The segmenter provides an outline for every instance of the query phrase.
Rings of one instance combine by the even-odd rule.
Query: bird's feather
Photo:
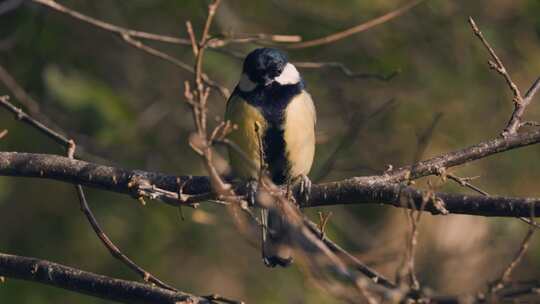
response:
[[[258,176],[261,164],[260,153],[261,149],[259,143],[259,137],[264,135],[267,125],[266,121],[260,110],[253,106],[237,94],[233,94],[227,104],[225,119],[235,125],[235,129],[230,133],[229,138],[237,148],[229,148],[229,152],[230,162],[236,177],[247,179],[254,178]],[[255,127],[257,123],[260,126],[259,135]]]
[[[309,93],[302,91],[302,93],[294,97],[286,109],[284,123],[284,136],[286,157],[289,167],[289,171],[288,175],[293,178],[302,175],[307,175],[311,168],[315,151],[315,131],[314,127],[316,122],[316,117],[315,108],[311,97]]]

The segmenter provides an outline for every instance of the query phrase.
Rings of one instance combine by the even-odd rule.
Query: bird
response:
[[[290,185],[296,182],[300,183],[306,197],[310,192],[311,182],[307,176],[312,166],[315,153],[315,139],[316,109],[310,94],[306,90],[306,85],[298,70],[289,60],[287,55],[279,49],[271,48],[259,48],[252,51],[245,57],[239,82],[227,102],[225,120],[235,126],[229,135],[229,139],[233,144],[228,149],[231,168],[234,176],[249,181],[253,186],[260,174],[261,168],[265,169],[272,181],[277,185]],[[265,265],[271,267],[280,266],[285,267],[291,264],[293,259],[287,235],[283,216],[274,208],[267,209],[261,208],[262,232],[262,256]],[[256,186],[251,188],[251,193],[256,192]]]

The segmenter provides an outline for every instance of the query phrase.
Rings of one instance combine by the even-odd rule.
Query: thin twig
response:
[[[480,40],[489,53],[492,59],[488,62],[491,68],[496,70],[500,74],[503,76],[508,85],[512,91],[514,95],[514,102],[518,103],[522,103],[523,98],[519,89],[512,79],[508,72],[503,63],[497,55],[493,48],[491,47],[489,43],[485,38],[472,17],[470,16],[468,20],[474,33]]]
[[[268,34],[261,33],[257,34],[230,33],[223,33],[220,35],[214,35],[213,39],[208,43],[208,47],[213,48],[218,48],[222,47],[231,43],[272,43],[270,44],[279,43],[296,43],[302,41],[302,37],[298,35],[290,35]]]
[[[363,274],[369,278],[375,283],[391,289],[397,288],[395,287],[397,286],[388,279],[363,263],[336,243],[325,236],[315,223],[304,218],[304,223],[317,237],[323,241],[326,246],[333,252],[337,254],[346,258],[353,268]]]
[[[221,303],[232,304],[244,304],[245,302],[231,299],[224,297],[218,294],[213,294],[205,296],[202,297],[212,302],[213,303],[216,301]]]
[[[119,249],[110,239],[100,226],[92,212],[87,202],[83,189],[81,185],[76,186],[77,193],[80,203],[81,210],[85,215],[91,226],[98,237],[114,258],[115,258],[125,264],[144,279],[144,281],[152,283],[162,288],[174,291],[178,291],[177,289],[163,282],[149,272],[140,267]]]
[[[523,222],[537,229],[540,229],[540,223],[539,223],[532,219],[525,217],[520,217],[519,219]]]
[[[409,280],[409,288],[416,291],[420,289],[420,284],[416,276],[415,265],[416,251],[418,243],[419,225],[424,205],[418,210],[412,209],[406,212],[410,227],[409,235],[408,240],[406,247],[405,262],[406,275]]]
[[[529,225],[527,233],[522,241],[520,246],[514,257],[507,267],[504,270],[499,278],[493,283],[489,289],[489,295],[490,297],[505,287],[505,286],[510,280],[511,275],[513,271],[523,258],[529,246],[533,236],[537,228],[533,225]],[[535,208],[531,203],[530,210],[530,222],[534,223],[535,215]]]
[[[19,102],[25,106],[28,112],[32,115],[37,117],[40,108],[38,103],[21,88],[13,77],[4,67],[0,66],[0,81],[12,92],[14,97],[19,100]]]
[[[480,194],[485,196],[489,196],[489,193],[470,183],[469,181],[475,178],[473,177],[469,177],[465,178],[459,177],[453,174],[449,173],[445,173],[444,176],[454,181],[460,185],[464,187],[468,188]]]
[[[87,218],[92,227],[100,239],[113,256],[121,261],[143,277],[145,281],[153,283],[160,287],[175,291],[178,291],[176,289],[164,283],[151,274],[140,267],[119,250],[100,227],[96,220],[87,203],[83,189],[81,185],[79,183],[75,186],[81,205],[81,209]],[[11,104],[7,96],[2,96],[0,99],[0,104],[14,113],[18,119],[25,122],[66,148],[66,153],[69,159],[74,159],[76,145],[72,139],[69,139],[59,133],[54,131]],[[23,90],[22,94],[27,95]]]
[[[488,60],[489,66],[503,76],[507,84],[513,93],[514,109],[509,120],[502,133],[503,136],[515,134],[523,124],[522,124],[521,120],[526,108],[530,103],[540,88],[540,77],[538,77],[528,90],[524,97],[520,90],[511,77],[503,63],[489,43],[483,35],[472,17],[469,17],[469,22],[474,33],[477,36],[489,53],[492,60]]]
[[[131,36],[124,34],[120,37],[127,43],[132,46],[145,52],[168,62],[184,70],[194,73],[194,71],[192,67],[174,57],[147,45],[138,40],[133,39]],[[205,83],[212,87],[217,89],[224,98],[228,98],[230,93],[228,89],[220,85],[214,81],[209,78],[205,73],[201,77]]]
[[[435,114],[431,123],[427,128],[417,135],[417,147],[413,159],[413,163],[417,163],[420,159],[421,160],[433,137],[436,128],[443,116],[443,113],[440,112]]]
[[[428,202],[432,202],[436,209],[440,209],[442,215],[449,213],[441,200],[435,196],[431,184],[428,182],[430,190],[426,192],[419,208],[412,198],[403,193],[399,198],[404,206],[408,205],[411,210],[404,210],[409,225],[409,229],[406,240],[405,253],[401,265],[398,269],[397,276],[398,286],[405,283],[403,279],[408,278],[408,289],[415,291],[420,290],[420,284],[416,276],[415,263],[416,252],[418,243],[419,225],[422,214]],[[417,135],[417,146],[413,158],[413,164],[416,164],[424,155],[433,137],[434,132],[444,113],[436,113],[431,123],[427,128]],[[410,179],[405,182],[410,183]],[[413,165],[413,170],[415,170]]]
[[[285,46],[287,48],[294,49],[305,48],[327,44],[343,39],[350,36],[367,30],[396,18],[402,15],[408,11],[412,8],[423,2],[425,0],[414,0],[395,10],[378,17],[365,22],[343,31],[339,32],[323,37],[316,39],[293,44]]]
[[[79,20],[107,31],[116,33],[122,36],[124,35],[144,39],[175,44],[186,45],[190,44],[189,40],[186,39],[163,35],[134,30],[118,26],[99,20],[68,8],[52,0],[33,0],[33,2],[46,6],[57,11],[68,15]]]
[[[539,124],[535,122],[526,121],[521,123],[521,120],[526,108],[532,101],[534,97],[540,88],[540,78],[539,76],[526,93],[521,103],[514,103],[514,110],[512,114],[508,123],[503,132],[503,135],[514,134],[518,131],[521,126],[538,126]]]
[[[366,79],[374,79],[382,81],[388,81],[392,79],[399,74],[399,71],[394,71],[386,75],[377,74],[371,73],[366,73],[354,72],[342,63],[338,62],[293,62],[294,65],[299,68],[309,69],[332,68],[336,69],[342,72],[346,76],[351,78]]]
[[[202,158],[204,164],[210,176],[210,183],[219,196],[224,196],[234,198],[235,193],[232,188],[225,183],[218,174],[212,163],[212,145],[214,135],[209,136],[206,127],[206,115],[208,91],[201,80],[203,55],[207,42],[209,29],[211,25],[212,18],[219,4],[219,0],[215,0],[209,6],[208,13],[208,17],[200,38],[195,46],[195,35],[192,27],[188,22],[187,29],[193,43],[193,51],[196,57],[195,62],[195,77],[194,81],[197,86],[192,90],[190,85],[186,82],[185,89],[185,96],[188,103],[192,107],[197,139],[191,142],[193,146]],[[351,274],[346,268],[339,258],[318,238],[304,226],[301,215],[297,207],[291,203],[277,186],[273,184],[267,176],[261,174],[258,184],[262,192],[266,193],[272,198],[273,206],[268,207],[278,209],[287,220],[288,230],[291,234],[291,238],[296,239],[295,243],[308,252],[316,252],[327,258],[331,266],[336,272],[345,277],[352,279]],[[309,264],[318,265],[321,261],[315,258],[309,258]],[[216,130],[212,134],[217,134]],[[237,204],[231,204],[232,207]]]
[[[26,113],[9,102],[9,96],[5,95],[6,96],[0,96],[0,106],[2,106],[13,113],[17,119],[35,128],[56,142],[61,145],[66,146],[70,143],[70,139],[59,133],[49,128],[42,123],[36,120]]]
[[[528,249],[532,238],[537,228],[530,226],[523,240],[522,241],[520,246],[514,257],[502,273],[499,279],[493,284],[491,289],[491,293],[494,293],[498,291],[503,288],[506,283],[510,280],[511,275],[513,271],[520,262],[524,256]]]
[[[170,55],[169,55],[150,46],[135,38],[151,40],[184,45],[190,45],[190,40],[173,37],[132,30],[114,25],[85,15],[61,5],[52,0],[32,0],[35,2],[43,5],[82,21],[90,24],[99,28],[119,35],[124,42],[138,49],[168,62],[186,71],[193,73],[195,72],[191,66]],[[206,75],[202,75],[202,79],[210,86],[217,89],[224,98],[229,98],[229,90],[212,80]]]
[[[374,110],[370,113],[364,116],[354,112],[350,117],[346,118],[348,127],[346,131],[342,136],[335,148],[323,162],[319,165],[319,169],[315,172],[313,180],[318,181],[322,180],[330,174],[336,163],[339,158],[340,153],[346,150],[353,145],[355,141],[353,140],[367,124],[397,103],[395,99],[390,99]]]

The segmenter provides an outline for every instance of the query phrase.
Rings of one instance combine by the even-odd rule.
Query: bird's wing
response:
[[[227,104],[225,119],[231,122],[235,127],[228,137],[233,143],[234,147],[229,147],[229,154],[231,166],[236,177],[244,178],[257,178],[261,162],[261,148],[259,144],[262,140],[267,124],[261,112],[237,94],[233,93]]]

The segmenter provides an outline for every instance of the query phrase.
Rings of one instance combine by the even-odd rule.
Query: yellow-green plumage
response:
[[[267,130],[268,124],[260,109],[250,104],[239,96],[235,95],[228,101],[225,119],[237,126],[228,137],[243,153],[244,157],[234,149],[229,148],[230,161],[235,176],[242,178],[257,178],[261,162],[260,155],[261,150],[259,143]],[[301,93],[293,97],[285,109],[283,121],[279,127],[283,130],[283,137],[285,144],[285,157],[288,166],[287,179],[291,179],[301,175],[307,175],[312,165],[315,149],[315,109],[310,96],[307,92],[303,91]],[[256,123],[261,127],[257,132]]]
[[[230,121],[235,127],[228,137],[243,154],[243,155],[234,149],[229,148],[229,153],[230,163],[236,177],[245,179],[256,178],[260,169],[261,161],[260,156],[259,135],[256,133],[264,134],[267,124],[263,116],[259,110],[248,103],[238,95],[233,95],[228,102],[225,116],[225,120]],[[256,131],[256,123],[260,126],[261,130]]]
[[[235,125],[235,129],[229,134],[229,138],[234,144],[234,148],[229,147],[230,162],[234,176],[250,182],[251,191],[246,196],[250,202],[255,203],[255,190],[253,181],[259,177],[261,165],[264,165],[267,172],[275,184],[284,185],[299,177],[306,198],[309,193],[309,180],[307,176],[312,166],[315,148],[315,108],[311,97],[305,90],[305,85],[296,67],[288,61],[287,56],[279,50],[270,48],[259,48],[246,55],[240,80],[227,105],[225,119]],[[276,207],[269,204],[261,208],[262,238],[262,255],[265,265],[270,267],[290,265],[293,259],[287,221]]]

